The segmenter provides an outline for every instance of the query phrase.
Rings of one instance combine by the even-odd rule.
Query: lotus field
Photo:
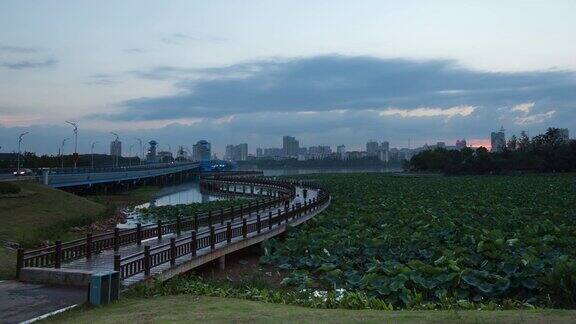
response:
[[[311,175],[303,177],[323,183],[331,192],[333,199],[329,209],[300,227],[291,229],[285,239],[268,241],[262,261],[290,271],[283,283],[300,289],[357,292],[380,299],[396,307],[413,308],[428,308],[467,307],[487,303],[511,307],[576,307],[576,175],[480,176],[458,177],[425,176],[419,177],[371,174],[341,174]]]

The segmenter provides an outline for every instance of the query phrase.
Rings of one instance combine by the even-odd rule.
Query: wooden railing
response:
[[[189,236],[183,237],[172,237],[169,243],[153,247],[145,246],[142,252],[123,257],[119,254],[114,255],[114,270],[120,272],[120,278],[125,279],[143,272],[145,276],[150,276],[152,268],[168,263],[175,265],[177,259],[185,256],[196,257],[198,251],[207,248],[214,251],[219,244],[220,247],[270,231],[284,224],[297,220],[326,205],[330,198],[328,192],[314,185],[318,193],[317,197],[306,201],[300,206],[293,205],[289,208],[285,206],[275,212],[269,211],[265,218],[258,214],[255,219],[248,220],[243,218],[241,223],[227,222],[225,226],[218,226],[210,225],[208,229],[200,231],[193,230]],[[225,181],[222,179],[213,179],[212,182]],[[311,184],[307,183],[303,185],[311,187]],[[232,179],[225,180],[232,181]]]
[[[132,244],[141,244],[142,240],[155,237],[160,238],[164,235],[171,233],[179,234],[186,230],[197,230],[203,226],[210,226],[219,222],[222,226],[226,220],[232,220],[246,213],[256,212],[282,204],[293,196],[295,191],[294,183],[287,181],[273,181],[269,179],[234,177],[213,176],[201,179],[202,188],[210,190],[217,190],[213,183],[234,183],[238,186],[251,186],[266,189],[258,195],[265,198],[255,199],[248,203],[210,211],[178,218],[174,221],[166,222],[159,220],[156,224],[146,225],[137,224],[137,228],[129,229],[116,229],[112,231],[95,235],[88,234],[83,238],[67,242],[56,241],[54,245],[38,249],[26,251],[18,248],[17,259],[17,277],[22,267],[51,267],[60,268],[63,262],[85,257],[90,258],[93,254],[112,249],[118,251],[120,246]],[[242,194],[242,192],[236,192],[232,194]]]

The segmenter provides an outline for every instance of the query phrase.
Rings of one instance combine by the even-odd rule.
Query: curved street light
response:
[[[20,167],[20,162],[21,148],[21,144],[24,136],[30,132],[24,132],[19,135],[18,146],[17,166],[17,171],[19,175]]]
[[[93,153],[95,144],[99,143],[96,141],[94,142],[92,142],[91,147],[91,169],[95,168],[94,167]]]
[[[78,128],[78,124],[73,122],[67,121],[65,122],[69,124],[72,126],[73,126],[73,130],[75,138],[74,159],[73,157],[74,163],[74,167],[76,170],[77,164],[77,158],[78,160],[77,151],[77,142]]]
[[[71,138],[66,138],[62,140],[61,147],[61,169],[65,168],[64,167],[64,146],[66,141],[70,139]]]

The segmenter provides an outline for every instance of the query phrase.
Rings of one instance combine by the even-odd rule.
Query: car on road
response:
[[[33,171],[30,169],[24,168],[22,168],[13,172],[14,176],[33,176],[35,175]]]

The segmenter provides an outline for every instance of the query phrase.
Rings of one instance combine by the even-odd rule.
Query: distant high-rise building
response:
[[[505,148],[506,142],[505,135],[505,131],[503,127],[501,127],[500,131],[491,133],[491,152],[498,153],[502,152]]]
[[[193,156],[193,160],[196,161],[209,161],[211,158],[211,144],[205,140],[201,140],[194,144],[193,147],[193,151],[192,149]]]
[[[380,150],[384,151],[388,151],[390,150],[390,146],[388,141],[383,141],[380,146]]]
[[[341,145],[337,146],[337,153],[341,159],[344,159],[346,151],[346,149],[345,145]]]
[[[115,141],[111,141],[110,146],[110,155],[113,156],[117,157],[121,157],[122,153],[122,142],[117,139],[113,140]]]
[[[248,158],[248,144],[246,143],[241,143],[243,144],[233,145],[227,145],[224,157],[225,160],[236,161],[246,161]]]
[[[566,142],[569,141],[569,130],[566,128],[560,128],[559,131],[561,140]]]
[[[308,155],[312,158],[316,159],[320,159],[330,155],[332,152],[330,146],[310,146],[308,150]]]
[[[462,150],[462,149],[467,147],[467,143],[465,139],[461,139],[463,140],[457,140],[455,146],[457,150]]]
[[[238,161],[246,161],[248,158],[248,144],[246,143],[242,143],[238,145],[237,145],[235,149],[235,160]]]
[[[263,149],[261,148],[257,148],[256,151],[256,157],[259,158],[263,157]]]
[[[154,140],[151,140],[149,143],[148,142],[149,146],[148,152],[146,156],[146,159],[147,163],[158,163],[160,159],[159,158],[157,154],[157,147],[158,143]]]
[[[297,157],[299,153],[299,143],[294,137],[290,136],[284,136],[283,139],[283,146],[284,156],[287,157]]]
[[[378,156],[379,145],[378,142],[374,141],[368,141],[366,144],[366,151],[368,156]]]

